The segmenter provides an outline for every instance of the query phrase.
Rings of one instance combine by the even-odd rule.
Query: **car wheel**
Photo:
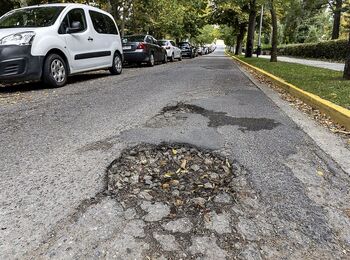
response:
[[[149,59],[148,64],[151,68],[152,67],[155,65],[154,55],[152,54],[151,53]]]
[[[175,57],[173,52],[171,58],[171,62],[174,62],[175,61]]]
[[[42,79],[43,79],[43,82],[51,87],[55,87],[55,88],[64,86],[66,84],[68,76],[68,72],[66,63],[63,58],[59,55],[55,54],[49,54],[46,58],[44,63]]]
[[[114,55],[112,66],[113,67],[109,68],[110,73],[114,75],[120,75],[122,73],[123,67],[122,63],[122,59],[119,53],[116,52]]]
[[[183,54],[180,54],[179,61],[182,61],[182,57],[183,59],[182,55]]]
[[[163,64],[166,64],[168,61],[168,57],[166,52],[164,56]]]

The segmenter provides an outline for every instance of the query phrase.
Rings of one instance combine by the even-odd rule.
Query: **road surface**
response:
[[[317,145],[314,140],[241,71],[224,53],[220,47],[212,55],[151,67],[126,68],[120,77],[101,72],[71,77],[69,85],[58,89],[46,89],[37,84],[26,84],[0,90],[0,138],[1,142],[0,175],[0,259],[7,259],[241,259],[350,259],[350,173]],[[240,170],[235,183],[235,196],[215,198],[216,207],[192,222],[193,217],[178,219],[169,216],[170,206],[167,201],[153,203],[141,198],[136,206],[128,207],[116,197],[105,193],[106,169],[127,148],[141,143],[158,144],[163,143],[183,143],[217,153],[238,165]],[[162,111],[166,106],[169,110],[166,117]],[[180,109],[186,103],[185,112]]]

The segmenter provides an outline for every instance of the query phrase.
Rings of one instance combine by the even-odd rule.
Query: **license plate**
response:
[[[123,50],[131,50],[133,48],[130,46],[125,46],[124,45]]]

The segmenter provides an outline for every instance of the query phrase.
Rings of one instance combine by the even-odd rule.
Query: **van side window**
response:
[[[104,34],[111,34],[118,35],[118,31],[114,22],[110,17],[104,14],[95,11],[89,10],[89,12],[94,28],[97,33]]]
[[[63,20],[59,29],[59,34],[66,34],[66,29],[70,27],[72,27],[72,23],[75,22],[80,22],[81,26],[81,28],[79,32],[85,31],[87,27],[86,21],[85,14],[83,9],[77,8],[79,9],[74,9],[68,12],[68,13]]]

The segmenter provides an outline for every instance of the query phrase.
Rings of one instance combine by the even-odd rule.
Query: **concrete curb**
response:
[[[282,79],[271,74],[261,69],[249,64],[230,54],[227,52],[225,53],[240,64],[245,66],[255,71],[256,72],[261,74],[268,78],[276,84],[290,93],[295,96],[299,98],[306,103],[311,106],[318,109],[329,116],[333,120],[338,123],[344,126],[348,130],[350,130],[350,110],[344,108],[331,102],[321,98],[318,96],[311,93],[305,91],[287,82]]]

